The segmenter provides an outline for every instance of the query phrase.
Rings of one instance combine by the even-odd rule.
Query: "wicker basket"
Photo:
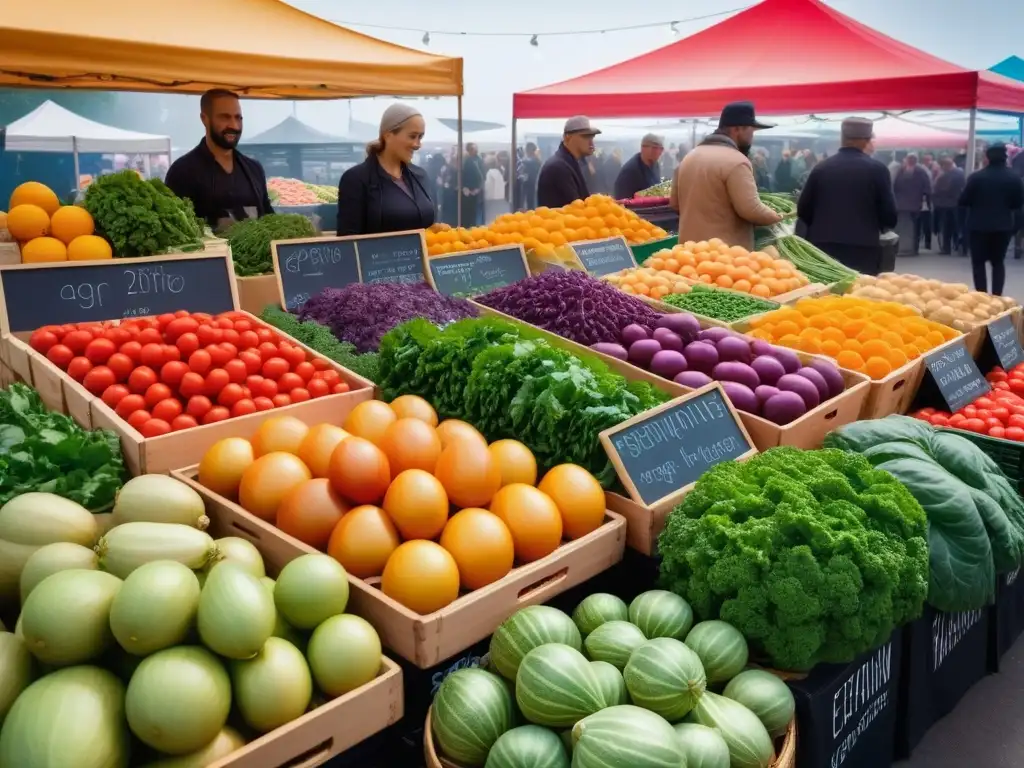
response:
[[[795,718],[790,723],[785,734],[781,739],[782,743],[778,750],[776,758],[770,768],[795,768],[796,762],[797,738],[797,727]],[[456,764],[440,756],[434,745],[432,732],[431,715],[431,710],[428,710],[424,728],[424,754],[427,768],[462,768]]]

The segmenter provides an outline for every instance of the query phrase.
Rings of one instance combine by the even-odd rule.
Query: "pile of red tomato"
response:
[[[324,358],[308,355],[304,348],[282,339],[276,331],[237,311],[214,315],[181,311],[171,314],[118,321],[45,326],[31,334],[29,345],[97,396],[146,438],[288,405],[331,394],[349,392],[349,386]]]
[[[1024,442],[1024,362],[1016,366],[1008,373],[998,366],[985,376],[993,388],[990,393],[977,399],[954,414],[932,408],[924,408],[911,415],[938,427],[947,427],[965,430],[992,437]]]

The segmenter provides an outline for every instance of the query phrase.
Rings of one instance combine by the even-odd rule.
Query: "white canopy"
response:
[[[46,101],[30,113],[7,126],[5,133],[5,149],[12,152],[91,153],[167,153],[170,149],[170,137],[129,131],[95,122],[70,111],[51,101]]]

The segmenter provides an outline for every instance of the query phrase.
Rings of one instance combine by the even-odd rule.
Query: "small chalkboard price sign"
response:
[[[312,296],[329,287],[338,288],[361,281],[355,243],[352,239],[331,237],[273,241],[271,247],[282,306],[289,311],[296,311]]]
[[[925,363],[950,411],[954,413],[990,391],[991,387],[983,375],[966,347],[963,338],[959,338],[932,353],[925,356]]]
[[[529,277],[529,271],[523,247],[517,244],[441,256],[425,257],[425,273],[429,282],[434,289],[445,295],[468,298],[477,296]]]
[[[423,230],[417,231],[361,236],[355,239],[362,282],[367,284],[380,283],[399,283],[412,284],[425,282],[423,260],[426,256],[427,250]]]
[[[1001,366],[1008,371],[1024,360],[1024,351],[1022,351],[1019,335],[1015,324],[1013,315],[1006,314],[991,321],[988,326],[988,335]]]
[[[148,316],[184,310],[214,314],[234,310],[238,305],[236,283],[230,255],[177,254],[133,259],[10,265],[0,267],[0,331],[7,333],[29,332],[45,325],[103,321],[138,316]]]
[[[623,237],[619,236],[611,238],[593,241],[570,243],[571,247],[586,270],[592,277],[600,277],[637,266],[634,256]]]
[[[620,479],[635,502],[652,507],[681,498],[704,472],[724,461],[743,460],[757,452],[719,383],[714,382],[641,414],[600,434],[600,439]]]

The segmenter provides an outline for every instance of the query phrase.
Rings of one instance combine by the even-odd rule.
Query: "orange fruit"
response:
[[[434,472],[444,487],[452,503],[461,508],[472,507],[485,507],[501,486],[502,475],[498,464],[493,458],[487,446],[470,441],[455,440],[440,453]]]
[[[252,514],[266,521],[274,521],[278,508],[285,497],[297,486],[312,478],[309,470],[303,462],[292,454],[283,452],[272,452],[257,458],[243,473],[239,487],[238,497],[240,505]]]
[[[299,444],[296,454],[310,469],[313,476],[319,478],[327,477],[331,455],[338,444],[350,435],[341,428],[331,424],[324,423],[312,426]]]
[[[566,538],[573,539],[579,538],[597,529],[604,520],[606,504],[604,490],[594,476],[582,467],[574,464],[561,464],[547,471],[537,489],[550,497],[557,507],[563,521],[563,532]]]
[[[413,418],[422,420],[432,427],[438,427],[438,417],[436,411],[428,401],[421,397],[414,395],[402,395],[392,401],[390,406],[398,418]]]
[[[391,481],[391,472],[389,463],[385,454],[371,442],[365,439],[352,436],[339,443],[332,453],[328,467],[328,477],[336,491],[344,497],[358,504],[375,503],[383,498]]]
[[[399,418],[388,404],[378,400],[369,400],[361,403],[354,407],[348,415],[342,425],[348,433],[365,439],[375,444],[379,443],[388,426]]]
[[[522,562],[531,562],[546,556],[555,550],[561,542],[563,530],[562,519],[556,504],[549,496],[536,488],[522,483],[515,483],[502,488],[495,494],[490,506],[490,511],[501,519],[509,529],[513,538],[516,558]]]
[[[82,235],[75,238],[68,244],[67,251],[68,260],[76,261],[103,260],[112,258],[112,250],[110,245],[104,238],[94,235]]]
[[[50,222],[49,214],[41,207],[31,204],[22,204],[12,207],[9,211],[7,217],[7,228],[11,235],[17,240],[24,242],[47,235],[49,230]]]
[[[447,523],[441,535],[440,543],[453,557],[458,567],[462,587],[468,590],[478,589],[503,577],[511,571],[514,561],[514,542],[510,531],[503,521],[491,512],[478,508],[467,508],[456,513]]]
[[[399,418],[388,426],[378,444],[381,450],[387,455],[393,475],[397,475],[407,469],[420,469],[432,473],[442,450],[441,441],[434,427],[419,418]]]
[[[251,443],[243,438],[229,437],[218,441],[206,451],[200,462],[198,470],[198,483],[216,493],[233,500],[237,499],[238,490],[244,473],[256,461]]]
[[[339,520],[330,536],[327,548],[328,554],[339,562],[349,574],[362,579],[380,576],[389,558],[401,542],[398,532],[392,520],[379,506],[363,505],[352,509]]]
[[[403,542],[389,557],[382,574],[381,589],[384,594],[420,615],[430,614],[451,603],[458,597],[460,577],[456,562],[448,551],[435,542],[422,540]]]
[[[8,208],[12,209],[23,204],[29,204],[37,206],[43,210],[49,218],[60,208],[60,202],[56,194],[47,186],[38,182],[30,181],[21,184],[12,193]]]
[[[268,419],[260,425],[255,434],[251,439],[254,454],[257,458],[273,452],[284,452],[297,455],[300,447],[310,428],[303,422],[295,417],[281,416]]]
[[[518,441],[509,439],[495,441],[489,447],[489,451],[492,457],[498,465],[501,476],[501,487],[513,483],[524,483],[528,485],[536,485],[537,475],[537,466],[535,457],[525,445]]]
[[[21,263],[39,263],[68,261],[67,249],[63,242],[53,237],[36,237],[23,245],[21,249]]]
[[[441,482],[430,473],[420,469],[408,469],[397,475],[387,489],[382,506],[394,522],[403,539],[434,539],[441,533],[448,519],[449,505],[448,497]]]
[[[51,235],[66,244],[70,244],[76,237],[92,235],[94,231],[94,221],[89,212],[83,207],[75,205],[61,206],[51,217],[50,228]]]
[[[332,532],[337,524],[350,507],[331,486],[328,478],[315,478],[300,484],[295,487],[286,495],[277,509],[276,522],[278,529],[306,544],[322,551],[326,548]]]

